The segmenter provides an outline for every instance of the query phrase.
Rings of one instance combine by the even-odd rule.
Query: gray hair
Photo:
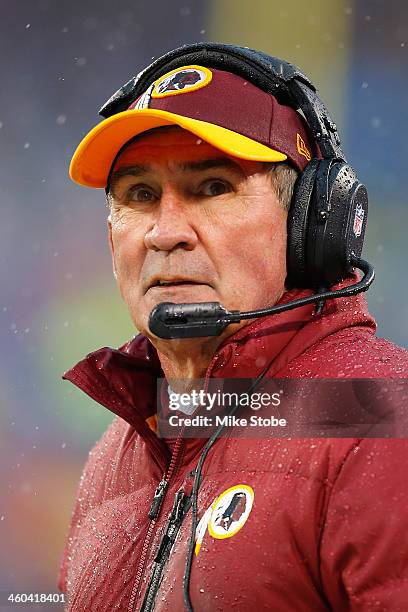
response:
[[[275,191],[279,201],[287,212],[289,210],[293,194],[295,183],[298,177],[298,172],[294,167],[287,163],[283,162],[279,163],[265,162],[264,166],[269,171]]]

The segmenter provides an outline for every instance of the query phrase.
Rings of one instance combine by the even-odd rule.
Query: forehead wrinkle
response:
[[[231,159],[226,157],[216,157],[218,158],[204,159],[205,160],[191,161],[177,162],[176,167],[183,171],[193,171],[197,172],[204,171],[210,169],[217,169],[226,168],[234,171],[243,175],[243,171],[239,164],[235,162]]]
[[[193,161],[180,161],[172,160],[171,164],[176,171],[187,172],[200,172],[213,169],[220,169],[225,168],[231,170],[240,175],[244,175],[244,172],[240,165],[228,157],[217,157],[208,159]],[[139,177],[153,171],[153,165],[133,164],[119,168],[113,172],[110,181],[111,185],[124,176],[130,176]]]
[[[111,180],[112,184],[116,180],[117,180],[124,176],[130,175],[131,176],[139,176],[148,172],[150,168],[148,166],[139,164],[134,166],[133,164],[130,166],[125,166],[120,168],[112,173]]]

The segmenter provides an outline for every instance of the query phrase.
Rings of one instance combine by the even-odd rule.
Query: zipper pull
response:
[[[195,470],[191,470],[186,476],[182,487],[183,494],[184,492],[185,497],[191,497],[194,482],[195,474]]]
[[[172,510],[170,514],[169,520],[170,524],[174,524],[177,525],[181,518],[183,513],[183,507],[185,499],[185,495],[182,489],[181,489],[176,493],[175,497]]]
[[[167,521],[167,523],[154,560],[157,564],[161,562],[165,554],[168,555],[177,535],[179,527],[180,527],[185,514],[185,508],[184,506],[186,498],[181,488],[175,495],[173,506]]]
[[[155,492],[149,511],[148,515],[150,520],[152,520],[156,518],[158,514],[161,507],[166,489],[168,485],[168,481],[164,478],[163,478],[158,485]]]

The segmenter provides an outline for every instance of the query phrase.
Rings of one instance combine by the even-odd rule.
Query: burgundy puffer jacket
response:
[[[304,612],[334,610],[408,612],[408,440],[334,438],[244,439],[221,437],[211,449],[204,464],[198,500],[198,526],[190,580],[190,594],[194,611],[261,610]],[[117,416],[90,453],[81,480],[63,556],[58,585],[68,596],[67,610],[78,612],[156,610],[183,611],[183,579],[191,521],[191,508],[177,528],[163,536],[178,490],[188,495],[191,490],[191,471],[196,467],[205,439],[177,439],[172,449],[154,433],[156,378],[164,376],[155,350],[145,336],[138,335],[118,350],[103,348],[90,354],[63,376]],[[312,318],[313,305],[256,320],[229,337],[214,355],[205,377],[255,377],[270,363],[267,377],[331,378],[340,377],[408,377],[408,352],[375,336],[375,322],[367,312],[363,296],[327,302],[324,316]],[[147,603],[142,606],[153,569],[160,565]],[[148,514],[155,492],[163,502],[150,520]],[[282,302],[308,293],[294,291],[286,293]],[[157,487],[163,477],[168,484]],[[170,537],[177,531],[174,546]]]

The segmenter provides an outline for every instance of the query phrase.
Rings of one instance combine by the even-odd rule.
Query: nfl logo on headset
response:
[[[355,236],[355,237],[359,237],[361,235],[362,231],[364,215],[364,210],[362,206],[358,205],[356,209],[355,214],[353,225],[353,232]]]

